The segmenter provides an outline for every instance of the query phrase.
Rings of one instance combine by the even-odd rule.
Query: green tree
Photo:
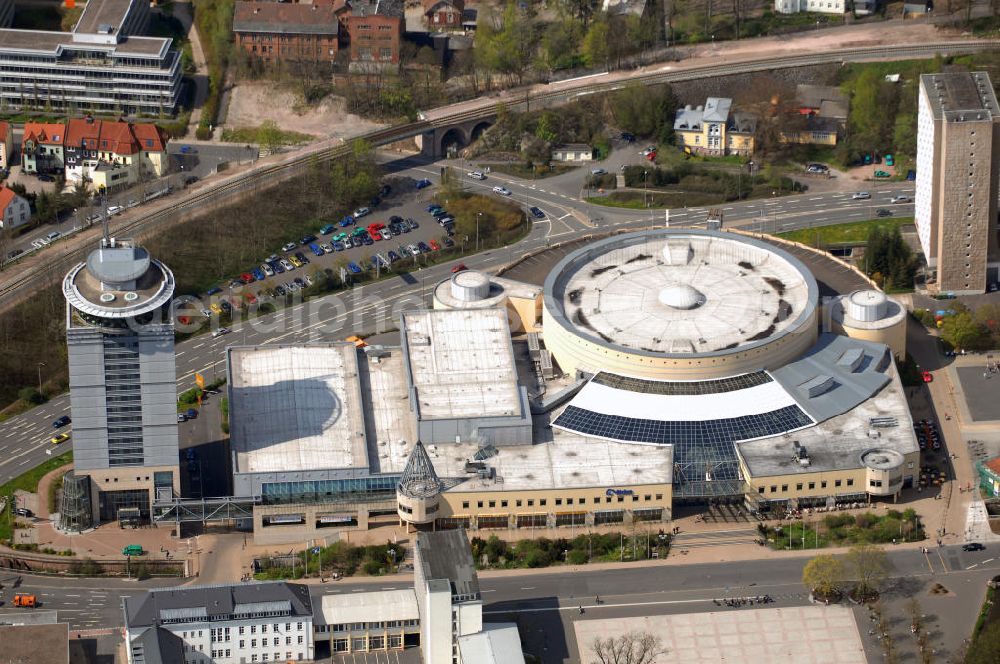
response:
[[[965,349],[979,349],[988,337],[985,329],[969,312],[963,311],[950,316],[945,316],[942,322],[941,331],[942,338],[956,348]]]
[[[609,23],[602,18],[591,23],[591,24],[583,40],[582,51],[586,63],[591,66],[608,66],[610,57],[609,43],[610,35]]]
[[[837,558],[828,554],[824,554],[811,559],[804,567],[802,579],[804,585],[821,596],[828,597],[839,593],[844,579],[844,568],[842,562]]]
[[[633,83],[611,95],[610,104],[617,124],[623,129],[642,137],[651,137],[663,142],[672,141],[673,124],[677,103],[670,85],[649,86]]]
[[[851,548],[845,556],[845,564],[847,571],[847,576],[855,582],[855,592],[858,597],[866,598],[877,594],[885,580],[888,569],[888,563],[886,553],[882,548],[867,544],[862,544]]]
[[[583,36],[583,30],[580,22],[571,18],[565,18],[552,22],[546,29],[541,39],[542,60],[545,67],[551,70],[569,68],[575,65],[580,57],[579,52]]]

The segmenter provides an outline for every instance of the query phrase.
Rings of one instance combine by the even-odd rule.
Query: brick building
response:
[[[291,62],[334,63],[338,52],[339,23],[335,7],[331,4],[293,4],[256,1],[236,2],[233,24],[235,42],[247,54],[268,63]]]
[[[383,67],[397,67],[400,60],[400,46],[402,39],[404,22],[403,5],[402,0],[349,0],[348,5],[347,22],[349,37],[351,66],[352,70],[363,69],[365,65],[377,65]]]

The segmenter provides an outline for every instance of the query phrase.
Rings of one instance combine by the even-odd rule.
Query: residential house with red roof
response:
[[[464,0],[421,0],[422,7],[427,27],[431,30],[457,30],[462,29],[463,17],[465,6]]]
[[[24,173],[47,173],[61,171],[64,167],[64,150],[65,128],[63,124],[53,123],[41,123],[27,122],[24,126],[21,149],[21,165]]]
[[[5,121],[0,121],[0,169],[7,170],[10,168],[10,160],[12,156],[12,137],[13,133],[9,122]]]
[[[29,222],[31,217],[30,207],[27,201],[12,190],[5,186],[0,186],[0,221],[0,229],[11,229],[25,224]]]
[[[72,182],[89,181],[97,191],[101,189],[111,190],[134,184],[142,178],[147,179],[163,176],[168,168],[167,137],[155,124],[135,124],[119,121],[102,121],[86,117],[70,120],[66,129],[65,146],[65,161],[66,179]]]

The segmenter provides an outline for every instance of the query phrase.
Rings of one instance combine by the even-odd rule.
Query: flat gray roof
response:
[[[479,309],[475,310],[440,310],[409,312],[402,314],[401,335],[406,354],[408,379],[417,399],[418,418],[424,420],[519,415],[520,411],[520,396],[507,317],[504,309]]]
[[[486,274],[490,286],[488,296],[479,300],[471,300],[459,299],[453,295],[452,286],[453,282],[460,281],[460,276],[471,271],[462,271],[438,283],[434,290],[434,297],[448,308],[459,309],[474,309],[493,308],[502,306],[508,297],[527,299],[533,299],[541,295],[542,291],[540,287],[522,282]]]
[[[227,367],[229,376],[231,444],[234,460],[234,472],[246,473],[358,468],[368,471],[368,455],[356,348],[349,342],[325,344],[230,347],[227,351]]]
[[[545,306],[555,323],[608,349],[652,356],[707,357],[743,352],[798,330],[810,320],[818,301],[818,285],[809,270],[797,259],[781,249],[752,238],[723,232],[688,230],[654,230],[620,235],[593,242],[567,255],[551,271],[545,282]]]
[[[136,0],[88,0],[83,12],[74,28],[74,32],[89,33],[99,33],[99,26],[106,25],[113,27],[113,34],[118,34],[128,14],[131,7]],[[137,0],[141,2],[146,0]]]
[[[861,454],[872,449],[889,449],[904,455],[919,451],[906,398],[894,366],[891,362],[887,371],[891,380],[873,396],[846,412],[811,427],[780,436],[760,439],[736,444],[737,452],[753,476],[808,474],[838,470],[861,468]],[[808,466],[801,466],[795,458],[795,442],[806,448],[810,462]],[[872,418],[896,419],[896,426],[873,428]]]
[[[452,595],[479,596],[480,590],[477,573],[472,557],[469,540],[464,529],[433,532],[418,532],[416,540],[416,554],[423,569],[424,580],[446,580],[450,583]]]
[[[948,72],[944,73],[921,75],[920,82],[926,94],[935,118],[950,121],[990,120],[1000,116],[1000,109],[988,74],[984,72]]]
[[[0,51],[5,50],[30,51],[56,56],[64,50],[106,51],[118,56],[160,56],[168,47],[172,39],[153,37],[127,37],[115,44],[106,44],[75,42],[71,33],[31,30],[2,29],[0,33]]]

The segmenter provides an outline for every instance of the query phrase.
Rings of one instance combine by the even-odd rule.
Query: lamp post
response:
[[[477,212],[476,236],[476,253],[480,252],[479,251],[479,240],[480,224],[480,220],[483,212]]]
[[[41,372],[41,368],[47,365],[43,362],[39,362],[37,366],[38,376],[38,392],[40,396],[42,393],[42,385]]]

